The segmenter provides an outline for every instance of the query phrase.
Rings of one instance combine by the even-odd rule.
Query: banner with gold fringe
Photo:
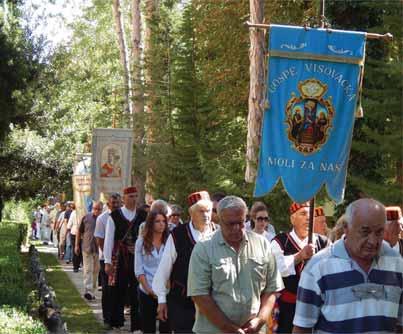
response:
[[[295,201],[301,203],[313,198],[322,185],[326,185],[328,194],[337,204],[343,200],[349,155],[356,112],[360,110],[360,96],[364,62],[366,34],[362,32],[318,29],[290,26],[270,25],[269,38],[267,88],[267,108],[264,115],[259,163],[254,195],[258,197],[266,194],[281,180],[289,196]]]

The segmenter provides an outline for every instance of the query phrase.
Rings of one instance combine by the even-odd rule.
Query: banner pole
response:
[[[320,20],[321,28],[325,28],[325,18],[326,20],[325,13],[325,0],[321,0],[320,5]]]
[[[367,40],[383,40],[387,42],[389,42],[393,40],[393,35],[390,33],[383,34],[371,33],[366,33],[366,36]],[[267,30],[269,30],[270,26],[270,24],[262,24],[252,23],[248,21],[244,24],[250,28],[257,28]],[[332,31],[332,29],[327,29],[330,34]]]
[[[314,218],[314,214],[315,198],[314,197],[310,200],[309,215],[309,222],[308,239],[308,243],[312,243],[313,237],[313,230]]]

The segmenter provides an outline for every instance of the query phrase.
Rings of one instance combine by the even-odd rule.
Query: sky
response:
[[[49,42],[47,46],[48,50],[54,49],[58,44],[66,42],[71,38],[72,32],[68,25],[68,24],[73,22],[75,18],[81,14],[81,10],[85,5],[89,3],[89,0],[26,0],[23,9],[26,19],[26,23],[31,29],[35,37],[37,38],[43,34]]]

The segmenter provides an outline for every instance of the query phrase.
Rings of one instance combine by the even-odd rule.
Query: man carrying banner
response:
[[[323,236],[327,236],[328,231],[327,230],[327,224],[326,217],[324,211],[322,207],[316,207],[314,211],[314,225],[313,229],[314,233],[315,233],[319,234]]]
[[[288,233],[281,233],[276,236],[271,243],[274,256],[275,256],[278,268],[283,278],[285,288],[281,293],[278,301],[279,311],[278,326],[277,333],[291,333],[292,329],[292,322],[294,315],[298,284],[301,273],[307,261],[317,252],[329,244],[328,238],[313,233],[313,239],[312,244],[308,244],[309,210],[309,202],[300,204],[294,203],[289,207],[290,219],[293,229]]]
[[[123,200],[124,206],[112,212],[108,219],[105,233],[104,250],[105,271],[109,277],[109,284],[115,291],[111,292],[110,308],[111,312],[110,325],[113,327],[122,327],[124,324],[124,310],[125,300],[128,294],[131,308],[131,331],[137,330],[139,327],[137,316],[137,287],[138,283],[134,274],[134,247],[138,234],[138,230],[140,223],[144,221],[146,217],[145,212],[136,212],[137,189],[134,187],[128,187],[123,190],[124,195]]]
[[[107,207],[108,209],[100,215],[98,217],[96,221],[96,227],[94,233],[99,250],[100,266],[100,273],[102,289],[102,309],[103,317],[105,325],[109,327],[111,315],[111,305],[110,301],[111,291],[113,292],[113,287],[108,286],[108,276],[105,272],[105,265],[103,252],[104,248],[104,244],[106,225],[112,211],[118,210],[121,206],[121,198],[120,194],[116,193],[112,193],[108,198]]]
[[[384,240],[389,243],[389,245],[403,256],[403,240],[398,237],[403,229],[403,222],[402,213],[400,207],[396,206],[392,206],[390,207],[386,207],[386,218],[387,216],[384,232]]]

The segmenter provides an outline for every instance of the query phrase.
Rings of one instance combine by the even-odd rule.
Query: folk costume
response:
[[[182,224],[173,229],[167,241],[162,259],[153,281],[152,288],[158,297],[158,304],[167,303],[168,307],[168,320],[171,328],[174,333],[191,333],[195,319],[195,309],[194,304],[190,297],[187,297],[187,288],[188,272],[191,254],[195,245],[198,241],[203,240],[216,230],[215,226],[211,221],[204,232],[198,231],[193,225],[192,220],[188,223]],[[189,208],[201,200],[210,200],[209,194],[205,191],[190,194],[188,200]],[[166,287],[168,282],[170,288],[169,293]]]
[[[108,284],[111,288],[110,301],[111,305],[110,308],[111,312],[109,324],[113,327],[122,327],[124,324],[124,306],[127,299],[130,305],[131,332],[140,328],[138,313],[138,307],[137,290],[138,282],[134,273],[134,250],[135,244],[138,234],[139,225],[146,219],[146,211],[132,211],[124,207],[112,212],[108,220],[106,230],[104,248],[104,252],[105,264],[112,264],[112,272],[109,276],[108,280]],[[124,194],[126,194],[137,191],[135,187],[129,187],[124,189]]]
[[[391,206],[390,207],[386,207],[386,224],[396,223],[400,224],[400,228],[398,229],[399,233],[403,228],[403,223],[402,212],[399,206]],[[403,257],[403,239],[398,239],[396,243],[393,245],[389,243],[392,248],[398,252],[399,252],[402,257]]]
[[[291,333],[293,328],[293,319],[295,312],[298,285],[302,271],[306,264],[306,260],[294,265],[294,255],[302,250],[308,243],[308,237],[303,240],[299,238],[293,229],[290,233],[281,233],[276,236],[271,243],[273,252],[275,256],[279,270],[282,275],[285,288],[280,294],[277,300],[278,313],[276,333]],[[318,234],[313,234],[313,243],[315,246],[315,253],[329,245],[329,240],[325,237]],[[292,215],[300,209],[309,206],[309,203],[301,204],[294,203],[290,208],[290,214]]]

